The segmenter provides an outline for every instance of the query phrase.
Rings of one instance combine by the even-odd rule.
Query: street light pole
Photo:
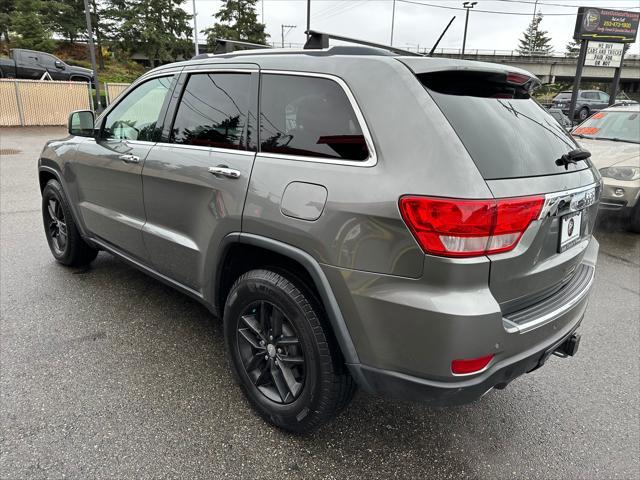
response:
[[[306,38],[308,41],[309,37],[310,26],[311,12],[311,0],[307,0],[307,11],[306,34]]]
[[[195,55],[199,55],[198,34],[197,27],[197,23],[196,0],[193,0],[193,25],[194,33]]]
[[[394,29],[395,13],[396,0],[393,0],[392,13],[391,32],[390,45],[393,46]]]
[[[95,103],[94,107],[96,112],[100,113],[102,109],[100,98],[100,87],[96,62],[95,48],[93,38],[93,31],[91,23],[91,15],[89,7],[89,0],[84,0],[87,32],[90,58],[94,75],[93,74],[93,79],[95,87]]]
[[[463,4],[463,8],[467,9],[466,10],[466,14],[464,32],[463,39],[462,54],[462,58],[464,58],[465,51],[466,47],[466,41],[468,24],[469,16],[469,11],[478,3],[475,1],[472,2],[466,1]]]

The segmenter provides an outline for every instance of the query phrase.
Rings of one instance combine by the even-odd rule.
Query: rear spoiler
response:
[[[494,63],[460,60],[456,60],[445,58],[425,58],[403,57],[396,60],[404,63],[415,75],[447,71],[483,72],[488,73],[504,74],[512,80],[521,79],[513,82],[514,83],[523,84],[531,82],[531,89],[543,84],[540,79],[531,73],[523,69]]]

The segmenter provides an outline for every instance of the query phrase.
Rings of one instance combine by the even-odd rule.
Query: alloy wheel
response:
[[[306,374],[306,362],[301,343],[293,325],[283,312],[271,302],[265,300],[251,304],[239,318],[237,326],[237,340],[240,357],[246,373],[257,389],[269,399],[279,404],[290,404],[302,393]]]
[[[68,232],[63,209],[61,204],[56,198],[49,198],[47,205],[48,220],[47,218],[48,233],[53,247],[56,254],[60,255],[64,254],[68,240]]]

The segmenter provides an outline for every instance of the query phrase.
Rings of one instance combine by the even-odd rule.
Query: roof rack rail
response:
[[[268,49],[272,48],[270,45],[260,44],[236,40],[216,38],[215,40],[216,44],[212,53],[206,53],[195,56],[191,59],[197,59],[208,58],[212,55],[230,53],[238,50],[259,49]]]
[[[330,39],[342,41],[386,50],[397,54],[411,56],[417,56],[422,57],[423,55],[418,53],[398,48],[388,45],[380,44],[363,40],[346,37],[329,33],[312,30],[304,32],[309,35],[308,39],[304,46],[304,49],[321,49],[328,48]]]

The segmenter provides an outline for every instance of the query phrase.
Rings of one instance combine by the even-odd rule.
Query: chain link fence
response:
[[[65,81],[49,81],[14,79],[0,79],[0,126],[31,126],[66,125],[69,115],[71,111],[93,109],[92,89],[89,83]],[[127,88],[130,84],[116,83],[105,83],[106,101],[110,103]]]

